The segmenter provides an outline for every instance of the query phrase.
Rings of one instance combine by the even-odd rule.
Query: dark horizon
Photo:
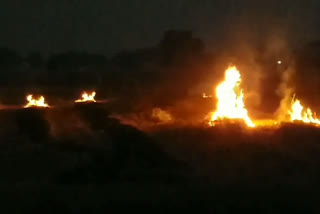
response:
[[[0,36],[0,46],[5,46],[15,49],[23,54],[38,50],[44,55],[72,50],[82,50],[111,56],[120,51],[154,46],[161,38],[164,31],[171,29],[191,30],[206,43],[209,50],[215,50],[222,44],[236,41],[248,43],[267,43],[276,39],[281,39],[290,44],[293,48],[309,41],[318,40],[320,19],[316,12],[320,10],[320,4],[317,0],[301,1],[273,1],[256,2],[251,0],[241,1],[230,0],[204,1],[199,2],[191,0],[185,1],[170,1],[142,0],[138,2],[128,1],[106,1],[98,0],[90,3],[82,0],[76,1],[31,1],[27,2],[16,0],[3,2],[0,11],[4,18],[2,20],[3,31]]]

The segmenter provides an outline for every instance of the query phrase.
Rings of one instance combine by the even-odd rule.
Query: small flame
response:
[[[28,102],[24,107],[24,108],[35,107],[48,107],[50,106],[46,103],[45,102],[45,98],[42,96],[41,96],[37,99],[33,98],[33,95],[28,95],[26,98]]]
[[[205,93],[203,93],[202,96],[204,98],[212,98],[212,95],[208,95]]]
[[[86,93],[88,92],[83,92],[81,96],[81,99],[76,100],[75,102],[96,102],[95,98],[96,92],[92,92],[91,94]]]
[[[216,89],[216,95],[218,99],[217,110],[212,114],[210,124],[217,120],[226,118],[233,119],[240,119],[245,122],[247,126],[251,127],[255,126],[249,117],[247,109],[245,107],[243,99],[245,97],[241,88],[239,88],[241,80],[241,76],[240,73],[235,66],[232,66],[227,69],[225,73],[225,79]]]
[[[314,114],[310,108],[308,108],[305,110],[304,111],[304,107],[301,105],[300,100],[293,98],[292,101],[291,110],[288,112],[291,118],[291,121],[301,121],[305,123],[311,123],[320,125],[320,120],[314,116]]]

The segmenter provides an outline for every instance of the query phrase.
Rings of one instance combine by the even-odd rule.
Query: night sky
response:
[[[0,8],[2,30],[0,36],[0,45],[16,49],[22,53],[26,53],[30,51],[39,51],[45,54],[61,51],[72,50],[85,50],[110,55],[122,49],[132,49],[155,45],[161,38],[164,31],[168,29],[184,29],[194,31],[196,35],[204,39],[210,48],[214,48],[224,40],[230,40],[242,37],[254,41],[262,40],[267,35],[278,35],[284,37],[294,44],[320,38],[320,20],[319,16],[320,6],[320,0],[279,0],[275,1],[241,0],[90,0],[2,0]]]

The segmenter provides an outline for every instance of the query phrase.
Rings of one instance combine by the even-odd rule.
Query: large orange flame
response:
[[[92,92],[91,94],[86,93],[88,92],[83,92],[81,96],[81,99],[76,100],[75,102],[96,102],[95,98],[96,92]]]
[[[235,66],[232,66],[227,69],[225,73],[225,78],[223,82],[216,87],[216,96],[218,100],[217,110],[212,114],[210,124],[212,125],[216,121],[222,119],[240,119],[244,121],[250,128],[255,126],[249,117],[247,109],[245,108],[244,99],[243,101],[244,95],[242,90],[240,87],[241,77],[240,73]]]
[[[293,98],[292,101],[291,109],[288,112],[292,121],[300,121],[306,123],[311,123],[320,125],[320,120],[314,116],[314,114],[310,108],[307,108],[305,111],[300,101],[300,100]]]
[[[48,107],[50,106],[46,103],[45,102],[45,98],[42,96],[41,96],[37,99],[33,98],[33,94],[32,96],[31,94],[26,97],[26,98],[28,102],[24,107],[24,108],[35,107]]]

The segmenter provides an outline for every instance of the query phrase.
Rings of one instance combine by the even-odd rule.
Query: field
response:
[[[0,213],[59,213],[157,213],[244,213],[291,214],[320,213],[319,199],[320,183],[320,62],[319,17],[320,1],[224,1],[220,0],[208,1],[87,1],[76,0],[72,1],[9,1],[1,5],[3,28],[0,38]]]
[[[156,125],[151,129],[143,130],[138,127],[123,124],[111,116],[112,105],[105,103],[91,103],[87,104],[74,104],[57,108],[20,108],[4,109],[0,111],[1,135],[0,153],[2,209],[4,213],[38,212],[49,213],[65,212],[78,213],[103,213],[107,211],[146,210],[153,212],[183,212],[191,210],[208,213],[224,213],[244,211],[251,213],[299,213],[319,210],[317,203],[320,174],[320,146],[319,141],[320,131],[317,127],[300,124],[282,124],[275,128],[248,129],[239,124],[223,124],[213,127],[202,125],[173,124],[164,126]]]

